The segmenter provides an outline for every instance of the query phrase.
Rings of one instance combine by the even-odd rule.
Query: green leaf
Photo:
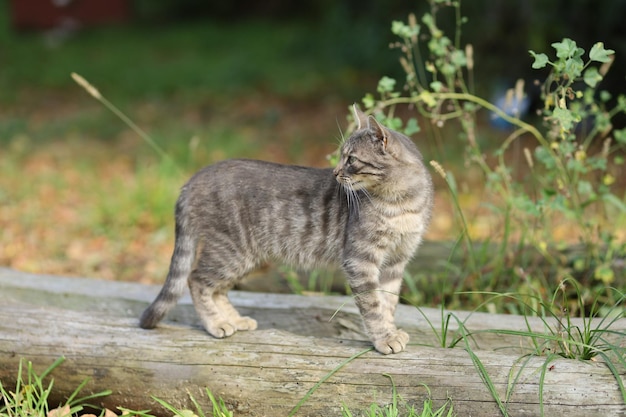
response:
[[[553,170],[556,166],[556,162],[555,158],[552,154],[547,147],[536,147],[535,150],[535,158],[545,166],[549,170]]]
[[[591,198],[595,196],[595,195],[592,184],[588,181],[584,180],[580,180],[577,185],[578,192],[579,194],[588,196]]]
[[[616,51],[609,49],[604,49],[604,45],[603,42],[598,42],[594,44],[589,53],[589,57],[591,61],[595,61],[604,63],[610,61],[612,56]]]
[[[621,93],[618,97],[617,102],[616,109],[620,110],[618,111],[626,112],[626,96],[622,94]]]
[[[415,133],[417,133],[421,130],[416,119],[411,117],[408,121],[404,130],[404,133],[409,136]]]
[[[615,130],[613,132],[614,137],[618,143],[622,144],[626,144],[626,128],[623,129]]]
[[[546,54],[542,53],[538,54],[531,50],[529,52],[531,55],[535,60],[532,65],[533,70],[534,69],[540,69],[545,67],[549,62],[549,60]]]
[[[607,193],[602,195],[602,199],[606,203],[612,204],[614,206],[620,211],[623,213],[626,213],[626,203],[618,198],[618,197],[611,193]]]
[[[575,119],[571,112],[567,109],[560,108],[556,107],[553,112],[553,116],[561,125],[564,130],[568,131],[572,129]]]
[[[443,87],[443,83],[439,81],[434,81],[430,83],[430,86],[433,91],[437,93],[441,91]]]
[[[375,100],[372,94],[371,93],[367,93],[365,97],[362,100],[363,103],[366,109],[369,109],[375,106]]]
[[[451,46],[452,42],[448,37],[444,36],[434,37],[428,42],[428,47],[431,52],[434,56],[441,57],[446,56],[448,52],[448,48]]]
[[[601,90],[603,91],[600,91],[600,100],[605,103],[609,101],[612,97],[611,93],[605,90]]]
[[[603,264],[597,267],[594,272],[594,279],[602,281],[606,285],[610,285],[614,280],[615,276],[613,271],[610,265]]]
[[[575,79],[579,77],[584,67],[584,63],[580,57],[573,57],[566,59],[562,69],[564,73],[568,75],[570,79]]]
[[[460,50],[454,50],[450,55],[450,60],[453,65],[458,68],[465,67],[467,64],[467,60],[464,52]]]
[[[550,45],[555,49],[557,57],[561,59],[576,58],[580,58],[584,54],[584,50],[582,48],[578,48],[576,42],[568,38],[564,38],[562,42],[556,42]]]
[[[594,88],[603,78],[598,71],[599,70],[595,67],[589,67],[584,73],[583,79],[586,84],[591,87]]]
[[[436,106],[437,102],[435,98],[432,93],[426,90],[423,91],[423,92],[419,94],[418,98],[425,103],[427,107],[431,108]]]
[[[392,117],[394,118],[386,118],[384,122],[385,125],[391,129],[394,130],[398,131],[402,129],[402,123],[403,125],[402,119],[401,119],[397,117]]]
[[[377,87],[377,91],[382,94],[383,93],[385,93],[392,92],[395,86],[396,82],[396,80],[392,78],[385,76],[383,76],[380,80]]]
[[[444,33],[439,29],[437,27],[433,15],[427,13],[425,14],[424,14],[422,18],[422,22],[428,27],[431,33],[432,37],[436,39],[441,37]]]
[[[420,25],[410,26],[401,21],[393,21],[391,30],[393,34],[406,39],[410,38],[419,34],[420,29]]]

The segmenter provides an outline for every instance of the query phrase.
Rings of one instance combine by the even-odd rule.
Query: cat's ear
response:
[[[358,130],[370,127],[369,124],[368,116],[361,112],[356,103],[354,104],[353,105],[353,111],[354,119],[357,124],[357,129],[355,130]]]
[[[369,127],[373,130],[378,140],[382,141],[383,148],[386,152],[387,149],[389,133],[387,129],[381,124],[372,116],[370,116],[368,122]]]

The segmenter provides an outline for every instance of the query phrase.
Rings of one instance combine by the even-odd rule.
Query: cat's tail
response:
[[[196,241],[183,225],[176,221],[176,232],[175,245],[166,281],[157,297],[152,303],[143,313],[140,319],[140,327],[146,329],[150,329],[154,328],[170,309],[174,307],[179,298],[183,295],[189,274],[190,274],[194,261],[196,249]]]

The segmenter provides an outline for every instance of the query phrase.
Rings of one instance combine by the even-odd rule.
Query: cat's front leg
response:
[[[394,297],[397,303],[397,295],[388,298],[385,291],[381,286],[380,280],[381,276],[380,271],[376,263],[362,259],[356,260],[352,259],[344,262],[344,268],[356,302],[364,322],[365,328],[376,350],[383,354],[398,353],[404,350],[409,340],[408,334],[402,330],[397,329],[393,321],[392,312],[395,308]],[[390,310],[390,304],[394,306]]]
[[[387,320],[394,322],[394,318],[396,307],[398,303],[401,290],[403,276],[407,261],[405,260],[401,260],[394,263],[388,264],[382,269],[380,277],[380,286],[384,296],[385,304],[383,311]]]

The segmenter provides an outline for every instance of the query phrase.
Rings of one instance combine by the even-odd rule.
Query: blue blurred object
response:
[[[493,97],[492,102],[509,116],[519,118],[527,114],[529,110],[531,101],[526,93],[524,89],[524,80],[519,79],[516,83],[514,88],[503,89],[499,87]],[[492,112],[490,116],[490,121],[493,126],[499,129],[507,129],[512,125],[506,121],[495,113]]]

